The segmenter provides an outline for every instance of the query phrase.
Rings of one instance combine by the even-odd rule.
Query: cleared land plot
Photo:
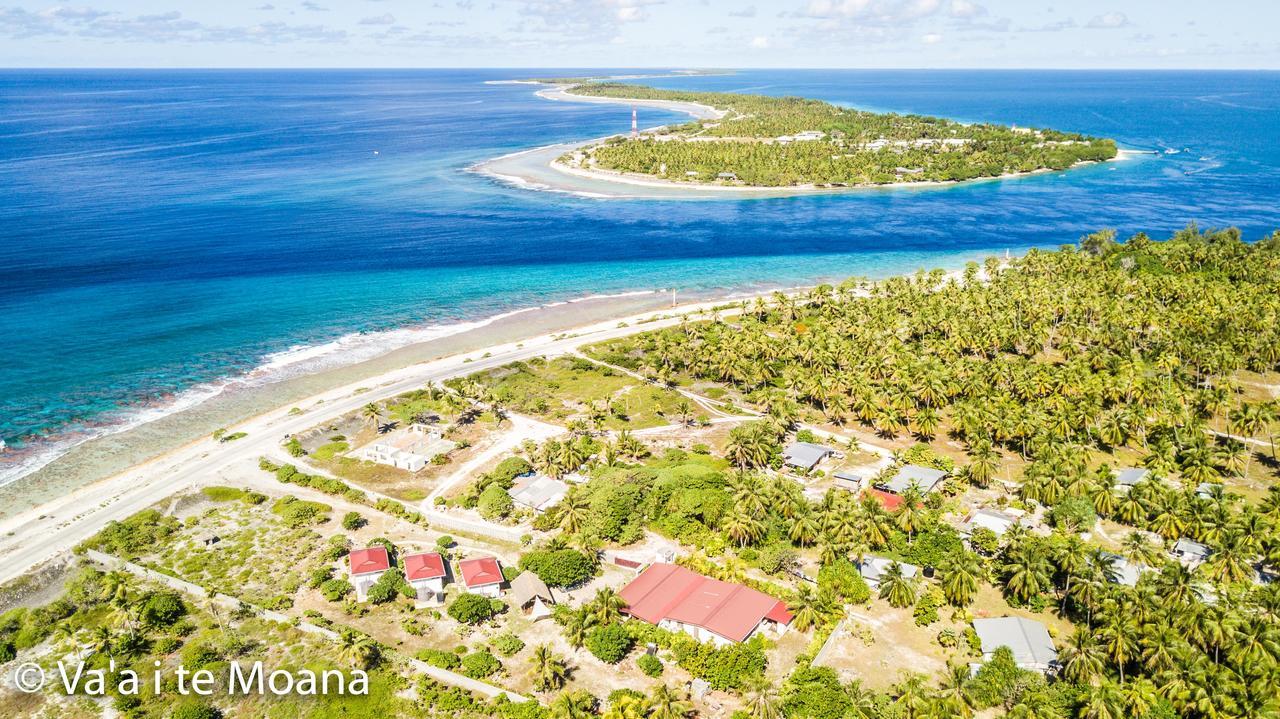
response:
[[[602,429],[639,429],[680,422],[682,404],[686,406],[690,418],[700,414],[698,407],[674,391],[642,383],[634,378],[579,358],[560,358],[549,360],[539,358],[524,362],[519,362],[469,376],[465,381],[474,381],[486,387],[494,399],[519,412],[561,424],[580,419]]]

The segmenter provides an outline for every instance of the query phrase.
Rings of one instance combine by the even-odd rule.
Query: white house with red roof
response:
[[[404,555],[403,562],[406,579],[416,592],[416,599],[421,602],[441,602],[444,597],[444,585],[447,574],[446,564],[442,554],[435,552]]]
[[[627,604],[625,613],[670,631],[682,631],[700,641],[710,641],[719,646],[742,642],[760,632],[784,633],[793,618],[783,601],[745,586],[712,579],[677,565],[658,563],[651,565],[621,591],[620,595]]]
[[[390,567],[389,555],[385,547],[379,546],[368,547],[368,548],[351,551],[348,556],[349,572],[349,580],[355,589],[357,600],[363,602],[367,600],[367,592]]]
[[[499,562],[494,557],[480,557],[459,562],[458,568],[467,591],[473,593],[494,598],[501,597],[501,585],[504,580]]]

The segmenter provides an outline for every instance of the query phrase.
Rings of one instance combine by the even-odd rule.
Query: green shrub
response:
[[[342,521],[342,525],[343,529],[350,531],[358,530],[367,524],[367,520],[364,519],[361,514],[355,511],[350,511],[345,514]]]
[[[486,520],[492,521],[505,518],[511,513],[514,507],[514,503],[507,490],[496,484],[490,484],[480,495],[477,506],[480,513]]]
[[[348,581],[341,579],[335,578],[324,581],[319,588],[322,595],[330,602],[336,602],[342,600],[353,591],[353,587]]]
[[[377,580],[369,589],[366,595],[368,600],[374,604],[383,604],[394,600],[397,595],[404,594],[403,587],[407,582],[398,569],[392,568],[379,576]]]
[[[224,502],[237,501],[243,498],[246,492],[241,489],[223,486],[202,487],[202,493],[210,500],[216,502]]]
[[[428,648],[421,650],[415,655],[417,659],[436,667],[448,670],[456,670],[461,664],[461,660],[456,653],[433,649]]]
[[[142,601],[139,615],[142,622],[148,626],[160,628],[169,627],[186,615],[187,609],[180,596],[173,592],[163,591],[149,594]]]
[[[644,674],[649,677],[657,677],[662,674],[664,668],[662,663],[655,655],[645,653],[637,661],[637,665]]]
[[[519,562],[520,568],[533,572],[549,586],[567,588],[583,584],[596,574],[597,567],[592,558],[576,550],[566,548],[550,550],[534,550],[523,555]]]
[[[142,554],[164,544],[166,539],[179,529],[179,522],[176,518],[166,516],[154,509],[148,509],[131,516],[122,521],[111,521],[97,534],[80,546],[95,549],[127,559],[135,559]]]
[[[223,715],[221,711],[215,707],[195,699],[182,699],[169,713],[169,719],[222,719]]]
[[[276,501],[272,508],[272,512],[278,515],[288,527],[295,528],[328,521],[328,514],[331,510],[331,506],[321,503],[301,500],[291,495],[288,495]]]
[[[622,660],[631,650],[634,644],[633,639],[620,624],[610,624],[597,627],[591,631],[586,640],[585,644],[589,651],[602,661],[611,664],[615,664]]]
[[[521,639],[510,633],[505,633],[494,638],[491,643],[494,649],[502,656],[509,657],[519,652],[525,647],[525,643]]]
[[[461,623],[474,625],[487,620],[494,616],[495,611],[489,599],[481,595],[469,593],[462,593],[450,605],[447,611],[452,618]]]
[[[462,673],[467,676],[476,679],[481,679],[492,675],[501,668],[501,664],[491,653],[484,651],[479,651],[466,655],[461,659]]]

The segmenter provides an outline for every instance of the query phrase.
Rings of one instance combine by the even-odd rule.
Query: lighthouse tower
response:
[[[631,134],[631,138],[634,139],[638,138],[637,108],[634,104],[632,107]]]

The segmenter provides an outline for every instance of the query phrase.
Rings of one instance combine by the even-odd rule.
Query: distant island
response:
[[[715,92],[676,91],[616,82],[590,82],[577,84],[557,83],[560,97],[696,106],[708,111],[692,122],[606,138],[573,148],[556,159],[556,167],[573,172],[693,186],[755,188],[829,188],[877,186],[912,183],[945,183],[1067,169],[1076,165],[1114,159],[1119,154],[1114,140],[1055,130],[986,124],[969,124],[923,115],[867,112],[812,99]]]

